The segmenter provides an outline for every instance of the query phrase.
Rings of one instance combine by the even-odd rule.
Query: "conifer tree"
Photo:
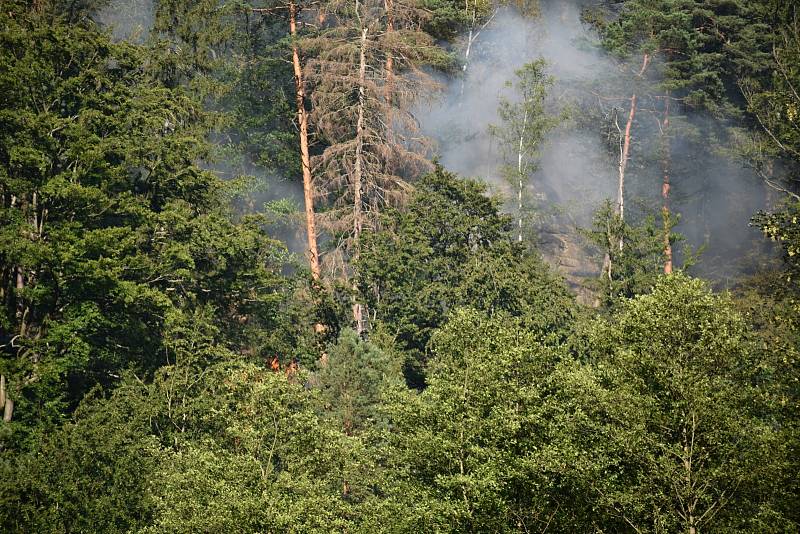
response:
[[[301,2],[291,0],[287,2],[272,3],[268,6],[251,8],[254,12],[259,14],[266,20],[279,20],[286,25],[289,42],[294,89],[294,114],[296,119],[299,160],[302,177],[307,254],[312,278],[317,282],[320,278],[320,256],[317,241],[318,235],[314,202],[315,194],[311,164],[311,141],[309,131],[309,100],[306,93],[307,85],[304,74],[305,59],[300,46],[302,36],[300,16],[306,6]]]
[[[210,307],[221,336],[244,350],[253,350],[245,331],[271,319],[281,300],[281,248],[264,234],[262,218],[251,216],[232,219],[226,200],[236,195],[235,184],[226,187],[214,174],[199,165],[210,153],[205,137],[213,123],[199,101],[181,88],[169,88],[146,72],[146,49],[125,43],[114,44],[93,25],[69,24],[21,9],[1,12],[3,28],[2,63],[7,66],[0,77],[4,92],[0,141],[0,294],[3,303],[0,318],[0,374],[6,377],[6,406],[16,405],[11,417],[25,424],[54,422],[67,415],[84,393],[95,384],[113,384],[125,368],[150,373],[162,363],[165,317]]]
[[[410,111],[411,104],[433,87],[430,77],[421,70],[421,66],[439,56],[429,36],[411,26],[410,21],[421,20],[423,13],[413,4],[394,5],[392,14],[393,30],[386,32],[386,5],[381,2],[345,2],[336,0],[324,5],[326,26],[319,35],[306,41],[305,46],[313,56],[307,67],[311,84],[312,120],[316,134],[325,147],[312,162],[317,192],[329,207],[322,220],[338,244],[336,253],[329,262],[331,271],[348,277],[349,271],[344,262],[358,257],[358,241],[363,231],[374,229],[382,208],[403,202],[410,188],[409,181],[429,168],[425,141],[418,135],[416,121]],[[353,318],[356,329],[362,332],[366,320],[361,303],[353,302]],[[391,57],[392,70],[385,68]],[[397,21],[407,21],[403,26]]]

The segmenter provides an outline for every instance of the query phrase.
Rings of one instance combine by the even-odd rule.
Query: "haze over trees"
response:
[[[4,0],[0,13],[0,519],[6,532],[796,532],[800,527],[800,9],[789,2],[685,0],[486,2],[419,1]]]

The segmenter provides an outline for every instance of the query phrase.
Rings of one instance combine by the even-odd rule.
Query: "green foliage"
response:
[[[221,5],[215,0],[200,0],[192,2],[185,2],[178,0],[160,0],[155,5],[154,25],[150,37],[152,48],[152,58],[149,68],[168,87],[172,88],[183,85],[202,98],[219,98],[230,88],[219,74],[223,66],[223,54],[234,30],[229,20],[234,5]]]
[[[303,531],[347,527],[349,511],[342,489],[348,478],[355,478],[361,450],[357,442],[349,441],[341,432],[315,417],[309,393],[302,386],[292,383],[281,374],[250,366],[234,365],[220,374],[208,373],[197,377],[203,386],[203,395],[195,400],[206,405],[192,433],[198,433],[196,438],[185,440],[179,448],[162,448],[160,464],[150,486],[155,504],[155,519],[148,532],[190,532],[217,530],[245,532],[266,531]]]
[[[215,529],[244,532],[259,531],[313,530],[348,525],[349,505],[341,490],[350,481],[352,499],[361,495],[362,446],[315,414],[315,392],[302,387],[305,372],[292,378],[243,361],[214,343],[215,329],[200,317],[172,325],[167,357],[171,363],[162,367],[149,384],[129,373],[108,399],[88,400],[75,415],[75,421],[34,446],[31,453],[14,460],[10,455],[2,464],[4,473],[21,484],[3,486],[2,500],[6,523],[15,531],[61,532],[67,530],[101,532],[193,532]]]
[[[782,271],[757,275],[747,280],[736,289],[734,305],[753,329],[753,349],[758,352],[760,380],[759,387],[760,401],[767,405],[780,423],[781,438],[787,449],[788,465],[781,474],[781,479],[776,481],[776,486],[781,487],[786,498],[782,500],[782,513],[796,523],[800,523],[795,500],[800,489],[797,474],[800,470],[800,429],[796,415],[800,409],[800,319],[800,307],[796,285],[791,281],[787,281]]]
[[[649,292],[659,275],[663,272],[664,258],[664,240],[663,227],[656,225],[655,218],[649,215],[641,224],[630,224],[620,219],[612,202],[608,199],[595,213],[592,228],[583,232],[585,238],[606,256],[606,263],[599,279],[589,283],[597,289],[602,303],[606,306],[611,306],[619,297],[628,298]],[[681,237],[671,233],[669,242],[674,243]],[[685,267],[691,265],[691,257],[686,258]],[[676,221],[667,221],[671,229]],[[624,245],[620,249],[620,241]]]
[[[326,353],[326,361],[317,373],[315,381],[319,388],[322,407],[328,418],[340,422],[342,428],[346,434],[351,435],[375,426],[378,421],[377,407],[380,403],[382,391],[392,384],[397,384],[402,377],[399,363],[392,357],[390,352],[385,352],[369,342],[360,340],[355,332],[346,328],[341,333],[337,343],[329,347]]]
[[[800,160],[800,95],[797,91],[800,81],[800,20],[796,19],[784,27],[773,52],[773,64],[775,68],[767,87],[761,92],[750,94],[749,103],[751,112],[757,117],[768,136],[767,142],[771,143],[777,152],[784,157]],[[744,87],[746,95],[755,88]],[[749,83],[753,83],[752,78]]]
[[[602,26],[604,45],[625,58],[634,53],[633,63],[640,64],[642,53],[649,53],[664,75],[661,85],[691,108],[708,110],[718,115],[735,112],[736,102],[729,99],[731,82],[736,74],[747,71],[762,70],[768,45],[769,24],[762,15],[762,9],[758,2],[691,0],[632,0],[624,2],[622,11],[617,20]],[[742,62],[745,58],[750,61],[749,65]]]
[[[800,70],[797,66],[800,59],[800,22],[796,17],[782,28],[782,34],[773,52],[774,71],[769,79],[761,80],[750,78],[743,81],[741,86],[749,105],[749,111],[754,114],[762,131],[756,138],[747,155],[759,170],[769,186],[788,193],[789,197],[782,207],[772,213],[762,212],[756,215],[753,221],[767,237],[779,243],[790,272],[789,276],[796,277],[800,263],[800,227],[797,220],[800,215],[800,199],[791,190],[795,188],[800,158],[800,95],[797,90],[800,85]],[[787,175],[774,177],[774,163],[772,158],[789,162]],[[776,184],[781,182],[781,177],[789,184],[784,187]]]
[[[283,305],[286,285],[280,271],[286,259],[281,245],[264,234],[262,219],[253,215],[234,220],[226,204],[226,185],[199,164],[209,151],[205,136],[211,123],[199,102],[179,88],[167,88],[144,72],[145,50],[125,43],[114,44],[96,30],[24,13],[4,12],[1,84],[5,97],[0,115],[0,197],[0,293],[3,305],[0,315],[0,372],[6,375],[20,429],[62,419],[95,383],[111,384],[126,367],[147,374],[164,363],[162,356],[168,321],[188,310],[207,310],[219,330],[218,341],[243,351],[260,349],[244,332],[277,328],[277,312]]]
[[[781,515],[779,505],[785,496],[781,481],[788,457],[780,429],[760,392],[761,357],[749,340],[744,321],[733,309],[729,298],[712,295],[702,282],[679,275],[661,278],[651,294],[628,301],[610,322],[599,321],[591,336],[589,365],[572,372],[562,392],[565,405],[575,404],[572,434],[587,454],[574,466],[594,504],[607,516],[602,521],[613,530],[662,531],[712,530],[726,532],[756,531],[765,528],[783,531],[793,528]]]
[[[430,17],[425,22],[425,31],[437,39],[454,40],[464,31],[478,26],[491,16],[492,4],[485,0],[476,0],[464,2],[456,0],[424,0],[422,5],[430,13]]]
[[[549,456],[553,453],[545,400],[551,387],[550,375],[563,355],[547,349],[536,340],[536,336],[511,317],[501,314],[492,318],[473,310],[458,310],[444,327],[435,334],[431,342],[433,355],[428,371],[428,386],[422,393],[408,392],[394,394],[388,407],[394,425],[392,466],[396,469],[396,491],[408,499],[408,510],[397,522],[397,531],[480,532],[530,531],[544,529],[559,506],[548,496],[558,489],[557,474],[550,472]]]
[[[555,81],[553,77],[546,74],[547,64],[543,58],[525,65],[515,73],[516,77],[515,82],[507,81],[507,87],[513,88],[515,94],[511,100],[501,96],[498,112],[501,125],[490,125],[489,129],[492,136],[497,138],[504,163],[501,169],[502,175],[514,192],[517,199],[518,241],[523,242],[524,221],[528,219],[528,227],[536,209],[536,195],[529,184],[533,174],[538,170],[539,162],[548,133],[559,124],[560,119],[546,108],[547,95]]]
[[[622,222],[608,202],[584,235],[608,257],[610,268],[598,283],[603,310],[579,310],[562,282],[530,247],[523,246],[485,186],[438,169],[401,193],[408,201],[375,215],[361,233],[356,262],[340,266],[347,280],[311,284],[269,232],[297,215],[290,201],[265,202],[254,178],[221,179],[235,164],[213,160],[221,154],[291,178],[299,173],[286,6],[276,2],[158,1],[147,43],[115,42],[92,22],[107,1],[8,0],[0,13],[0,405],[16,408],[0,426],[0,523],[8,532],[797,532],[800,437],[800,314],[797,285],[800,204],[792,201],[753,222],[781,246],[788,269],[748,279],[731,295],[714,295],[703,282],[680,274],[662,277],[664,234],[676,221]],[[746,155],[772,187],[793,195],[791,178],[797,170],[798,8],[778,1],[629,0],[616,20],[597,18],[606,46],[626,60],[654,53],[650,70],[623,80],[623,96],[640,95],[631,177],[647,166],[647,147],[666,160],[655,172],[680,171],[669,159],[670,141],[689,132],[676,125],[650,140],[642,116],[666,112],[655,94],[669,93],[687,105],[671,116],[680,126],[684,109],[704,109],[728,121],[746,109],[753,124],[737,123],[754,142]],[[371,31],[367,47],[373,132],[386,132],[383,118],[412,103],[415,69],[446,57],[431,42],[481,27],[497,7],[489,2],[397,4],[393,32],[386,32],[385,5],[358,6]],[[520,71],[520,99],[501,102],[502,137],[514,183],[529,179],[553,119],[547,115],[545,66],[537,61]],[[352,16],[350,7],[301,3],[301,53],[330,52],[331,37],[362,35],[334,15]],[[337,90],[327,93],[355,103],[352,41],[310,69]],[[354,294],[370,313],[368,339],[342,327]],[[368,134],[369,155],[393,161],[391,180],[408,177],[392,151],[410,148],[397,140],[380,148]],[[325,126],[345,141],[356,130],[347,112]],[[394,95],[385,96],[386,57],[394,57]],[[319,9],[329,17],[318,34],[310,24]],[[537,2],[519,1],[516,6],[529,13]],[[353,150],[346,141],[333,158]],[[339,159],[345,178],[349,159]],[[284,368],[268,367],[275,356]]]
[[[786,202],[784,209],[773,213],[759,213],[753,219],[754,224],[759,227],[766,236],[778,243],[783,252],[785,261],[790,270],[790,276],[796,277],[800,266],[800,201]]]
[[[299,136],[294,123],[296,112],[294,77],[291,68],[291,44],[287,11],[273,1],[247,3],[232,11],[226,22],[230,28],[229,39],[226,43],[228,61],[222,66],[220,76],[231,87],[219,103],[227,112],[230,118],[226,126],[230,136],[230,142],[251,161],[263,167],[271,173],[278,173],[289,179],[299,179],[301,172],[298,156]],[[261,13],[253,13],[252,8],[269,10]],[[298,8],[306,7],[301,1]],[[306,34],[305,26],[299,30]]]
[[[89,397],[71,422],[54,432],[38,432],[31,440],[34,446],[21,455],[5,451],[0,471],[7,482],[0,491],[0,516],[7,532],[39,532],[43,533],[74,532],[128,532],[147,525],[152,519],[152,500],[147,492],[147,486],[155,471],[158,448],[157,440],[147,435],[150,429],[147,417],[150,410],[140,397],[129,395],[128,390],[137,391],[143,387],[137,383],[129,383],[121,388],[111,402]]]
[[[485,186],[472,181],[460,179],[440,169],[420,181],[406,208],[387,213],[380,231],[364,235],[361,256],[357,264],[358,284],[365,302],[396,339],[400,348],[409,354],[408,373],[413,382],[425,359],[426,346],[432,332],[444,322],[450,310],[463,306],[469,306],[492,313],[507,312],[523,320],[541,338],[559,339],[572,314],[573,303],[565,288],[553,277],[540,259],[512,242],[509,232],[509,219],[499,213],[498,201],[485,196]]]

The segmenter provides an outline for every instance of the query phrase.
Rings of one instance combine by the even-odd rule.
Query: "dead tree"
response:
[[[664,274],[671,274],[673,270],[673,255],[671,243],[671,220],[670,201],[671,183],[670,174],[671,150],[669,134],[670,122],[670,96],[669,93],[665,96],[664,113],[664,119],[661,126],[662,156],[662,166],[663,176],[661,192],[662,200],[663,233],[664,245]]]
[[[629,108],[628,115],[624,131],[620,127],[617,115],[614,116],[614,122],[617,130],[619,148],[618,173],[617,211],[620,221],[624,223],[625,197],[625,186],[626,172],[629,161],[632,141],[632,130],[637,111],[637,102],[638,98],[635,90],[629,100]],[[611,280],[613,267],[610,256],[607,252],[604,258],[603,270],[608,274],[609,281]],[[644,53],[642,65],[637,75],[637,79],[643,77],[650,63],[650,54]],[[620,235],[618,245],[620,252],[624,249],[624,236]]]
[[[417,123],[410,110],[416,98],[434,88],[433,82],[420,68],[436,52],[431,38],[407,23],[423,13],[409,4],[400,5],[376,0],[352,1],[334,1],[324,5],[328,27],[305,43],[315,58],[307,64],[308,80],[313,85],[311,118],[324,150],[312,160],[316,188],[320,201],[327,209],[320,221],[337,242],[336,249],[327,263],[331,276],[352,278],[352,264],[357,262],[359,239],[363,231],[375,228],[383,207],[402,203],[410,189],[409,180],[431,168],[426,158],[427,144],[418,134]],[[365,316],[362,305],[353,300],[353,319],[358,332],[364,329]],[[391,18],[387,17],[386,8],[392,8]],[[387,28],[388,20],[392,20],[392,28]]]
[[[295,89],[295,101],[297,122],[299,137],[299,149],[302,172],[306,234],[308,247],[307,253],[312,277],[315,281],[319,281],[321,273],[314,204],[314,191],[309,144],[309,114],[306,107],[307,101],[301,54],[299,47],[298,18],[300,10],[296,0],[290,0],[288,4],[281,4],[268,8],[255,8],[251,10],[264,16],[272,16],[281,12],[288,13],[288,23],[291,46],[292,63]]]

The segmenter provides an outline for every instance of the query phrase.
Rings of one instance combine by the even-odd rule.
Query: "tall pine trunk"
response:
[[[305,92],[298,48],[296,43],[297,31],[297,8],[295,2],[290,2],[289,6],[290,20],[290,33],[293,40],[292,47],[292,60],[295,80],[297,113],[300,135],[300,150],[303,179],[303,186],[309,261],[312,277],[317,282],[320,277],[320,267],[315,220],[314,203],[314,192],[312,179],[308,137],[308,114],[305,108]]]
[[[622,223],[624,223],[625,191],[625,185],[626,171],[630,156],[630,152],[632,136],[632,127],[635,119],[637,108],[637,96],[634,91],[630,99],[630,107],[625,129],[623,134],[617,122],[617,128],[620,133],[620,153],[618,165],[617,213]],[[610,283],[612,280],[612,270],[613,268],[610,251],[604,257],[603,269],[607,274]],[[642,77],[649,66],[650,60],[649,54],[643,54],[643,62],[637,77]],[[624,249],[624,237],[620,235],[618,245],[620,252]],[[610,242],[608,246],[613,246]]]
[[[386,123],[386,139],[390,146],[393,142],[393,121],[394,121],[392,104],[394,89],[394,47],[392,41],[392,35],[394,32],[394,0],[384,0],[384,7],[387,19],[386,26],[386,35],[389,41],[389,48],[385,62],[385,82],[384,91]],[[390,168],[394,169],[395,163],[392,157],[389,162]]]
[[[393,91],[394,59],[391,46],[385,62],[386,77],[385,96],[387,107],[390,114],[391,108],[392,97]],[[386,28],[387,35],[391,35],[394,31],[394,21],[393,0],[385,0],[384,5],[387,19]],[[391,114],[387,122],[387,127],[391,129]]]
[[[6,379],[5,375],[0,375],[0,408],[3,412],[3,420],[6,424],[11,421],[13,417],[14,403],[12,399],[8,397],[6,387]]]
[[[623,139],[619,162],[618,204],[618,211],[620,220],[624,222],[624,197],[625,175],[630,156],[632,126],[634,122],[637,110],[637,96],[634,91],[630,99],[630,108]],[[647,69],[650,61],[650,54],[644,54],[642,66],[637,77],[642,77]],[[619,245],[620,251],[623,249],[624,243],[623,238],[620,237]]]
[[[354,193],[353,204],[353,237],[354,247],[353,260],[357,259],[358,255],[359,241],[363,223],[363,203],[362,198],[363,176],[364,122],[366,99],[366,51],[368,28],[362,28],[361,33],[359,52],[358,99],[358,106],[356,127],[355,154],[353,182]],[[360,335],[363,331],[363,306],[357,299],[357,287],[353,286],[354,293],[352,309],[356,330]]]
[[[630,101],[630,109],[623,137],[618,166],[618,188],[617,207],[620,220],[624,222],[624,209],[625,205],[624,198],[625,181],[627,165],[629,161],[630,155],[632,126],[635,118],[637,107],[637,94],[632,94]],[[622,250],[624,245],[623,237],[621,236],[619,242],[619,249]]]
[[[467,45],[465,50],[464,63],[462,66],[462,76],[460,90],[460,100],[459,104],[461,104],[463,100],[467,70],[468,68],[472,44],[474,40],[474,33],[477,14],[475,6],[473,7],[471,21],[468,34]],[[465,14],[469,15],[469,0],[465,0]]]

